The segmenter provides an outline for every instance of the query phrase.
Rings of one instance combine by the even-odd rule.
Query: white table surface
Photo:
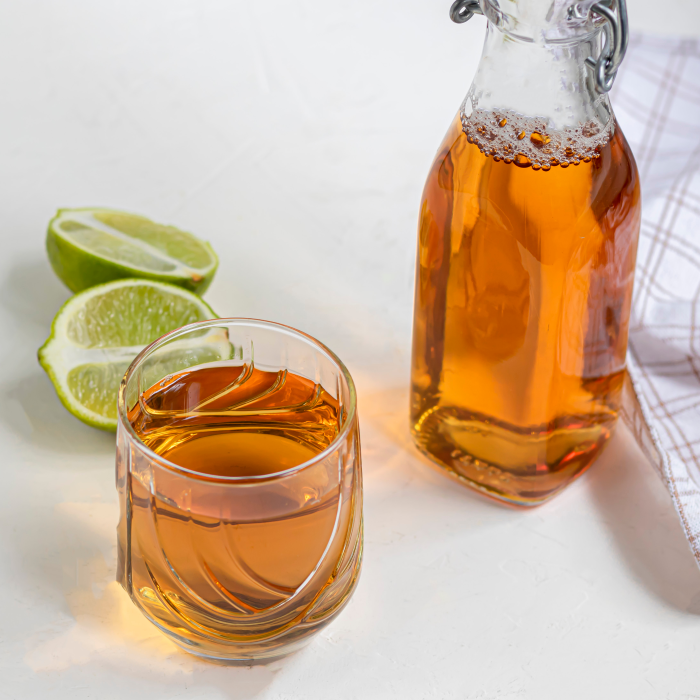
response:
[[[444,131],[467,89],[479,55],[484,28],[482,18],[458,28],[447,20],[448,0],[359,0],[343,3],[301,0],[273,4],[240,0],[65,0],[4,3],[0,13],[0,174],[2,213],[0,236],[0,451],[0,592],[0,699],[247,699],[386,698],[586,700],[598,698],[687,700],[700,697],[700,576],[663,485],[623,431],[591,472],[551,503],[527,513],[488,503],[434,471],[414,451],[407,432],[407,396],[416,220],[423,180]],[[245,669],[209,664],[183,653],[144,620],[115,582],[114,437],[81,425],[64,410],[34,356],[67,292],[53,275],[44,254],[44,227],[57,206],[104,205],[131,210],[190,229],[213,242],[222,264],[207,299],[220,314],[267,318],[290,324],[321,338],[344,359],[358,382],[365,477],[366,549],[361,583],[347,609],[303,651],[283,661]],[[634,28],[700,33],[700,2],[628,0]]]

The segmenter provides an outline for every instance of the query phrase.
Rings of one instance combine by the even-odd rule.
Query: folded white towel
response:
[[[697,39],[663,38],[640,35],[633,37],[611,98],[617,118],[633,150],[641,175],[643,208],[629,346],[628,365],[634,389],[627,394],[624,414],[638,441],[667,484],[695,558],[700,566],[700,45]]]

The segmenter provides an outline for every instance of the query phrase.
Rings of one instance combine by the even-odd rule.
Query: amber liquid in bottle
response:
[[[538,504],[561,489],[590,465],[612,435],[620,404],[641,202],[637,172],[624,136],[613,121],[605,133],[592,123],[574,130],[553,132],[541,121],[514,114],[478,111],[454,121],[435,159],[424,190],[420,214],[412,370],[412,429],[419,448],[446,470],[485,493],[518,504]]]
[[[340,550],[324,553],[332,538],[338,512],[339,489],[330,487],[322,470],[311,471],[308,478],[282,481],[264,496],[238,493],[236,503],[226,502],[231,495],[213,488],[196,503],[176,485],[170,497],[161,495],[169,490],[166,469],[158,484],[141,483],[136,473],[130,480],[134,540],[130,552],[131,587],[140,603],[165,625],[173,627],[169,606],[192,627],[217,635],[222,614],[239,615],[251,640],[269,628],[250,615],[267,611],[289,599],[317,567],[325,568],[330,581],[341,554]],[[128,418],[140,440],[164,459],[193,472],[193,478],[214,481],[220,477],[252,478],[279,473],[312,459],[333,442],[344,419],[337,400],[312,381],[287,371],[273,372],[230,366],[216,366],[184,371],[169,377],[143,393],[143,405],[136,403]],[[169,580],[175,590],[188,592],[187,596],[167,590]]]

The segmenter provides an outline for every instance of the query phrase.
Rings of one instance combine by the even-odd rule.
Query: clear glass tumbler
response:
[[[121,515],[118,527],[118,580],[143,614],[185,650],[208,658],[245,662],[282,656],[294,651],[341,611],[356,586],[362,558],[362,478],[355,384],[342,362],[326,347],[306,334],[282,325],[249,319],[218,319],[189,325],[167,334],[145,349],[129,367],[119,391],[116,475]]]

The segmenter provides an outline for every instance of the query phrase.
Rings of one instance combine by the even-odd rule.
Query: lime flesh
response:
[[[115,430],[117,423],[117,394],[121,380],[129,365],[143,348],[164,334],[189,323],[218,317],[211,308],[196,295],[173,285],[137,279],[126,279],[93,287],[72,297],[59,311],[53,321],[51,335],[39,351],[39,362],[47,372],[63,404],[72,414],[89,425],[107,430]],[[157,370],[163,374],[206,362],[228,359],[232,348],[222,333],[205,333],[200,336],[175,344],[157,357]]]
[[[158,224],[142,216],[106,209],[61,209],[49,223],[46,243],[49,259],[56,274],[72,291],[77,292],[99,284],[122,278],[142,278],[174,284],[199,294],[204,293],[212,281],[219,262],[210,245],[191,234],[171,226]]]

